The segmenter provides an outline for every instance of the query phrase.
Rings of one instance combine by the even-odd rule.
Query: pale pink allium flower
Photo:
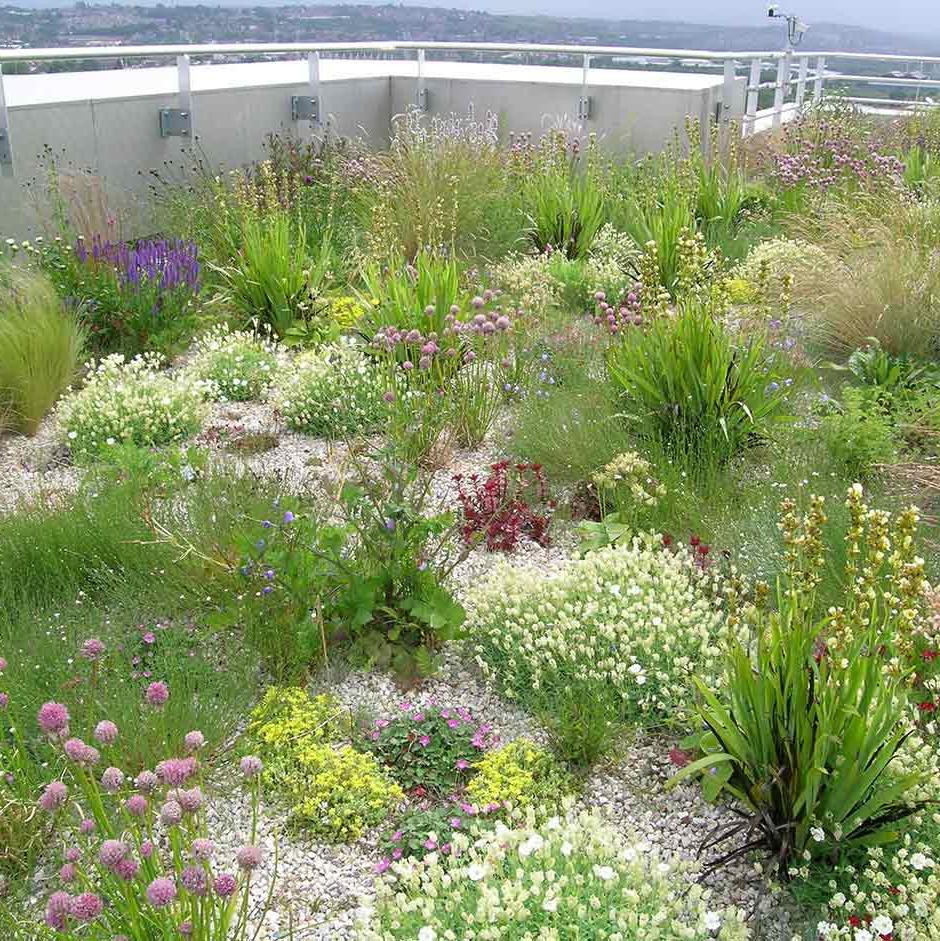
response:
[[[74,863],[66,863],[59,869],[59,878],[63,883],[68,884],[72,883],[75,879],[77,874],[77,868]]]
[[[249,755],[243,757],[240,761],[240,769],[245,778],[251,778],[259,774],[262,769],[262,760],[256,756]]]
[[[66,849],[64,856],[66,862],[73,863],[78,862],[81,857],[81,851],[79,847],[75,846]]]
[[[156,908],[162,908],[172,903],[177,897],[177,890],[175,884],[171,879],[164,877],[158,877],[149,884],[146,890],[146,896],[151,905]]]
[[[203,796],[200,788],[196,787],[188,790],[178,790],[176,797],[177,801],[180,805],[185,813],[194,813],[198,811],[202,805],[203,801]]]
[[[104,745],[109,745],[114,743],[118,736],[118,728],[115,723],[109,720],[102,720],[96,726],[94,730],[94,736],[97,741]]]
[[[206,872],[203,868],[196,866],[191,866],[184,869],[181,875],[181,882],[184,888],[193,895],[202,896],[206,894],[208,886],[208,881]]]
[[[124,783],[124,773],[119,769],[113,766],[107,768],[103,773],[101,779],[102,788],[108,793],[113,794],[120,790]]]
[[[42,809],[48,812],[52,812],[60,808],[66,801],[68,794],[68,789],[64,783],[56,780],[47,784],[39,800],[40,805]]]
[[[162,761],[157,765],[156,772],[157,776],[164,784],[174,787],[179,787],[195,774],[198,769],[198,762],[192,755],[184,758],[172,758]]]
[[[235,877],[228,873],[222,873],[214,879],[213,886],[215,893],[223,898],[227,898],[233,895],[237,888],[237,881]]]
[[[9,703],[9,695],[5,692],[0,692],[0,709],[6,709]]]
[[[101,898],[92,892],[85,892],[71,899],[69,913],[79,923],[91,922],[99,916],[104,908]]]
[[[89,835],[95,832],[97,826],[93,818],[85,818],[80,821],[79,830],[82,835]]]
[[[82,657],[90,661],[96,661],[102,657],[106,649],[104,644],[100,639],[92,637],[88,639],[82,644],[80,652]]]
[[[70,910],[72,898],[68,892],[60,890],[52,894],[47,902],[45,917],[45,924],[58,931],[65,931],[67,927],[67,920]]]
[[[158,785],[159,781],[157,776],[153,771],[147,770],[143,770],[137,777],[135,783],[138,789],[145,793],[149,793]]]
[[[126,857],[129,851],[128,845],[121,840],[113,839],[108,839],[103,842],[99,851],[99,860],[102,865],[109,869],[113,869],[120,861]]]
[[[148,859],[154,854],[154,845],[151,840],[146,840],[141,843],[140,852],[141,858]]]
[[[201,731],[195,730],[187,733],[184,738],[184,743],[187,750],[191,752],[198,750],[205,745],[205,737]]]
[[[51,701],[43,704],[40,708],[37,715],[38,722],[43,731],[51,736],[67,732],[70,718],[67,708],[61,704]]]
[[[156,681],[149,684],[145,692],[145,699],[148,704],[156,708],[160,708],[168,701],[169,695],[169,690],[167,684],[162,681]]]
[[[7,661],[2,657],[0,657],[0,673],[4,672],[7,667]]]
[[[141,817],[145,815],[148,805],[146,798],[142,795],[138,794],[133,794],[125,802],[125,807],[129,814],[136,817]]]
[[[180,804],[176,801],[168,800],[163,805],[160,811],[160,819],[163,824],[168,827],[177,825],[181,822],[183,814],[183,810]]]
[[[260,848],[252,845],[245,845],[238,849],[236,853],[236,860],[239,867],[246,871],[250,871],[256,868],[260,865],[262,856]]]
[[[205,861],[210,859],[214,855],[215,849],[215,845],[212,840],[205,838],[196,838],[193,842],[191,848],[191,854],[194,859]]]
[[[140,867],[139,863],[130,856],[126,856],[116,864],[113,870],[118,877],[127,882],[133,881],[136,877],[139,871]]]

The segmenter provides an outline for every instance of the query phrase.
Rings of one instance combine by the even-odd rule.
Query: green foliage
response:
[[[306,343],[323,342],[331,337],[332,327],[325,317],[322,297],[334,259],[328,234],[315,248],[308,246],[306,230],[296,226],[287,214],[277,213],[267,216],[248,214],[241,220],[238,238],[238,251],[227,262],[212,264],[219,283],[219,300],[234,313],[242,329],[260,324],[270,329],[279,339],[289,338],[292,331],[299,332]]]
[[[364,266],[361,275],[365,288],[359,298],[366,311],[364,326],[370,337],[379,327],[392,326],[402,330],[417,329],[424,333],[441,333],[453,305],[465,304],[468,298],[460,285],[460,268],[454,258],[431,251],[420,250],[411,262],[406,262],[399,256],[384,266],[374,262]]]
[[[827,550],[823,535],[825,501],[813,496],[808,512],[801,518],[793,501],[783,501],[781,524],[789,564],[777,587],[777,610],[768,610],[760,600],[770,589],[758,592],[758,605],[744,612],[752,622],[753,646],[732,637],[727,655],[723,696],[716,695],[712,680],[697,679],[703,732],[696,741],[705,756],[685,767],[676,779],[705,771],[703,790],[712,799],[727,790],[754,815],[725,836],[753,827],[774,858],[784,879],[801,858],[835,857],[854,846],[879,845],[897,840],[908,817],[927,793],[926,775],[905,759],[905,744],[913,730],[904,708],[914,664],[911,645],[923,589],[923,560],[915,556],[916,514],[909,510],[893,522],[888,514],[870,510],[863,504],[861,486],[854,485],[847,496],[851,515],[843,604],[822,611],[816,595]],[[742,613],[738,597],[729,593],[730,616],[734,622]]]
[[[384,388],[380,373],[374,362],[361,347],[346,340],[304,353],[282,367],[276,377],[272,400],[291,428],[310,434],[332,437],[341,437],[370,432],[378,426],[388,409],[382,397]]]
[[[172,376],[163,371],[164,364],[159,354],[144,354],[126,362],[122,354],[111,354],[91,369],[82,387],[67,394],[59,405],[59,419],[65,439],[74,455],[83,460],[106,459],[110,450],[119,444],[133,444],[139,446],[158,446],[180,441],[195,434],[201,426],[206,411],[201,385],[189,376]]]
[[[249,746],[258,749],[264,761],[263,782],[289,804],[291,823],[311,836],[337,842],[356,840],[366,828],[377,826],[402,798],[401,790],[384,776],[373,758],[356,750],[347,744],[338,744],[340,731],[345,727],[342,712],[330,696],[319,696],[312,700],[303,689],[274,687],[267,691],[263,700],[253,712],[247,733]]]
[[[822,419],[821,428],[824,439],[834,459],[844,470],[845,476],[856,479],[869,477],[877,466],[889,464],[896,460],[898,452],[898,440],[895,423],[884,400],[877,390],[845,386],[843,390],[841,406]]]
[[[207,386],[208,394],[215,399],[225,401],[245,401],[261,398],[271,384],[277,364],[277,346],[251,332],[232,332],[223,324],[196,339],[193,358],[189,365],[190,371]]]
[[[527,209],[530,226],[529,235],[537,251],[542,252],[549,248],[560,252],[572,259],[583,259],[589,252],[594,239],[606,220],[602,189],[591,173],[581,171],[575,163],[568,167],[555,167],[535,176],[524,186],[523,197]]]
[[[494,805],[522,808],[533,807],[540,812],[547,812],[559,806],[563,798],[573,791],[573,781],[560,766],[552,753],[526,739],[518,739],[489,752],[477,761],[473,776],[465,791],[466,799],[479,810],[485,810]]]
[[[734,909],[714,910],[707,892],[697,887],[687,891],[687,867],[673,861],[666,863],[643,845],[624,844],[622,835],[612,832],[596,815],[568,813],[537,825],[533,816],[517,822],[515,827],[453,835],[454,853],[417,862],[406,880],[388,879],[378,883],[376,904],[361,932],[362,941],[421,941],[465,936],[468,924],[483,923],[504,941],[541,937],[582,938],[605,941],[642,936],[649,941],[743,941],[750,936],[742,913]],[[507,905],[504,899],[525,897],[527,903]]]
[[[415,706],[398,717],[377,720],[364,740],[370,749],[406,791],[441,798],[456,791],[472,775],[472,766],[480,751],[488,745],[489,726],[478,726],[468,710],[434,706]]]
[[[746,339],[732,335],[707,303],[693,301],[680,304],[676,318],[660,317],[645,329],[625,332],[619,342],[611,347],[606,360],[611,378],[623,392],[626,417],[642,435],[656,442],[664,451],[684,463],[689,471],[699,472],[731,458],[749,446],[768,437],[773,422],[780,418],[785,406],[788,383],[782,373],[781,364],[761,334]]]
[[[72,313],[67,311],[47,278],[38,272],[30,272],[0,263],[0,431],[13,430],[32,435],[36,433],[43,418],[76,375],[85,342],[85,332]]]
[[[308,512],[278,509],[284,515],[277,526],[267,519],[243,538],[240,571],[247,587],[242,614],[250,636],[280,676],[294,676],[313,660],[326,658],[334,644],[356,665],[393,670],[405,680],[429,673],[434,667],[434,654],[440,642],[458,636],[465,612],[441,583],[455,563],[448,558],[447,537],[454,523],[450,514],[432,514],[428,505],[429,483],[414,466],[383,453],[366,460],[353,454],[332,499],[329,523]]]

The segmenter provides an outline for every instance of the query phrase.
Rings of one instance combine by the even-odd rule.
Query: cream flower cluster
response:
[[[536,827],[532,813],[514,829],[499,823],[495,830],[454,835],[452,855],[429,854],[422,860],[394,864],[388,877],[378,883],[375,908],[359,936],[362,941],[494,941],[511,938],[539,941],[631,941],[640,937],[647,941],[742,941],[750,936],[738,909],[713,909],[707,890],[689,881],[686,867],[663,859],[643,843],[627,844],[595,814],[569,811],[562,818],[554,817]]]
[[[302,355],[280,370],[271,398],[290,426],[298,431],[330,437],[371,430],[377,426],[387,409],[383,398],[384,387],[380,374],[370,358],[360,347],[348,342],[339,342]]]
[[[561,692],[571,685],[601,684],[614,690],[624,702],[625,712],[665,717],[675,715],[687,702],[693,672],[716,684],[721,671],[721,640],[726,629],[722,611],[705,584],[711,578],[698,570],[683,547],[674,553],[663,549],[656,536],[635,536],[631,545],[605,548],[569,564],[560,573],[547,577],[506,565],[497,566],[485,585],[469,595],[470,633],[477,659],[484,671],[498,681],[511,698],[520,698],[527,690],[546,688]]]
[[[522,309],[536,316],[541,316],[561,302],[563,285],[550,271],[550,255],[513,255],[504,260],[491,271],[492,283],[500,288],[501,293],[512,300]]]
[[[69,390],[58,408],[59,424],[74,455],[86,457],[102,453],[118,444],[131,443],[141,446],[157,446],[182,440],[198,432],[205,415],[204,388],[199,381],[188,375],[170,375],[163,371],[164,362],[157,353],[145,353],[127,362],[122,354],[108,355],[96,365],[88,364],[89,373],[84,385],[77,390]]]
[[[214,328],[196,340],[193,358],[188,369],[196,378],[204,382],[208,396],[218,401],[244,401],[261,398],[271,384],[277,365],[277,347],[275,343],[250,331],[231,332],[225,324]]]

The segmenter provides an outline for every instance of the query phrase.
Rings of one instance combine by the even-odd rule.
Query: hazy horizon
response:
[[[704,4],[699,0],[632,0],[625,4],[616,0],[590,0],[574,10],[568,0],[410,0],[396,5],[474,10],[497,14],[540,15],[573,18],[595,18],[609,20],[639,20],[680,22],[695,25],[754,27],[775,25],[767,18],[767,0],[713,0]],[[811,30],[814,22],[867,28],[895,33],[907,33],[940,37],[940,0],[896,0],[889,4],[876,0],[794,0],[779,4],[780,11],[799,15],[811,28],[807,40],[811,44]],[[299,5],[317,0],[201,0],[202,5],[255,7]],[[19,6],[29,8],[42,8],[74,6],[74,0],[0,0],[0,6]],[[200,5],[200,0],[163,0],[163,6]],[[116,0],[118,4],[156,6],[161,3],[136,0]],[[88,0],[92,3],[107,3],[115,0]],[[782,35],[784,27],[780,21],[776,21]],[[374,4],[381,5],[381,0],[373,0]]]

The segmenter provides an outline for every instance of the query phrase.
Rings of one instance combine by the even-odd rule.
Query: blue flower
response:
[[[284,513],[283,517],[283,521],[285,524],[289,524],[293,522],[296,518],[294,514],[289,510]]]

